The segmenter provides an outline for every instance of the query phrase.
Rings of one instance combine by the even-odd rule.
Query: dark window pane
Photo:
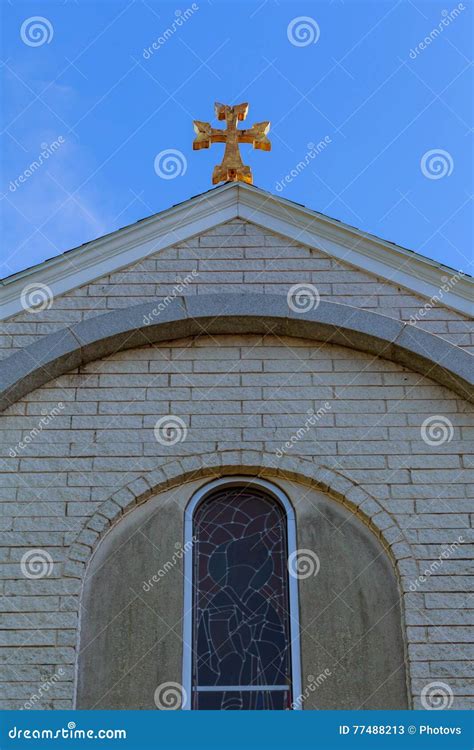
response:
[[[285,710],[290,709],[291,699],[289,690],[285,691],[251,691],[244,691],[204,692],[200,692],[194,693],[194,703],[193,708],[196,710]]]
[[[243,692],[194,692],[193,707],[200,709],[212,708],[235,709],[285,709],[291,702],[290,690],[291,680],[287,565],[286,515],[278,502],[258,489],[235,487],[216,491],[197,508],[194,519],[193,620],[193,686],[243,686]],[[274,686],[287,686],[287,691],[244,691],[244,686]]]

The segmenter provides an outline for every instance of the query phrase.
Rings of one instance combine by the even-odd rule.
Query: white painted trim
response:
[[[211,492],[220,487],[242,485],[256,487],[265,491],[279,502],[285,511],[287,523],[288,556],[297,550],[296,523],[294,509],[285,493],[273,483],[253,476],[230,476],[214,480],[201,487],[192,497],[185,510],[184,533],[184,583],[183,656],[182,684],[184,688],[182,710],[191,710],[192,684],[192,607],[193,603],[192,588],[193,564],[193,519],[196,508]],[[298,579],[288,574],[292,680],[292,692],[294,699],[301,695],[301,660]],[[293,709],[300,710],[300,704]]]
[[[276,691],[280,692],[289,690],[288,685],[220,685],[216,686],[195,686],[195,692],[260,692],[265,691],[269,692]]]
[[[219,194],[209,199],[205,194],[136,223],[104,236],[5,279],[0,282],[0,321],[24,310],[21,305],[21,292],[25,285],[37,281],[49,286],[55,297],[133,264],[161,250],[189,239],[237,216],[237,203],[234,195],[228,192]]]
[[[54,296],[58,296],[139,261],[176,243],[183,242],[220,224],[235,218],[242,218],[310,247],[318,248],[332,256],[428,298],[436,294],[442,285],[444,277],[453,275],[453,270],[417,254],[282,198],[242,183],[228,183],[117,231],[9,277],[0,282],[2,301],[0,308],[0,319],[5,319],[21,311],[21,292],[26,283],[40,282],[49,286]],[[473,285],[470,277],[463,277],[443,298],[444,305],[467,315],[473,312]]]
[[[429,299],[438,292],[445,278],[455,275],[455,270],[408,250],[306,208],[278,198],[269,200],[262,195],[255,196],[241,190],[239,204],[239,216],[271,231],[308,246],[322,250],[331,257],[383,278],[394,285],[400,285]],[[473,314],[474,284],[470,276],[464,276],[451,291],[443,294],[443,305],[467,314]],[[283,212],[279,203],[285,203]]]

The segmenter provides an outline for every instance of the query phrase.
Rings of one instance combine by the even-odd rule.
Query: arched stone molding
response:
[[[55,378],[83,364],[119,351],[159,342],[191,336],[229,334],[275,334],[309,339],[346,346],[394,361],[426,376],[451,389],[466,399],[473,399],[472,355],[444,339],[414,326],[380,314],[333,302],[321,301],[315,308],[305,312],[297,312],[289,308],[286,296],[270,294],[221,295],[211,294],[175,298],[161,310],[159,303],[146,303],[100,315],[47,335],[2,361],[0,380],[0,409],[4,409],[26,394]]]
[[[246,474],[274,480],[280,478],[293,481],[320,489],[345,506],[362,520],[377,536],[387,551],[398,573],[402,593],[408,593],[410,581],[406,576],[416,577],[417,570],[410,546],[402,530],[392,516],[384,510],[377,500],[344,475],[328,467],[315,465],[311,460],[287,456],[277,457],[273,454],[257,451],[238,450],[187,456],[170,462],[134,480],[111,495],[92,516],[69,549],[64,565],[63,576],[83,580],[87,565],[100,539],[125,515],[154,495],[200,478],[228,476],[234,474]]]

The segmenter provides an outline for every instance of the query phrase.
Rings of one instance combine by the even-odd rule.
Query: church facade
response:
[[[472,708],[472,659],[474,651],[472,471],[467,450],[472,427],[472,336],[469,317],[470,279],[421,256],[246,184],[229,183],[2,281],[1,394],[2,453],[0,543],[4,573],[2,583],[1,708],[247,709]]]

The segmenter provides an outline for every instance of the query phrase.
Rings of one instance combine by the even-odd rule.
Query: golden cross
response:
[[[252,143],[254,148],[261,149],[267,151],[271,150],[271,144],[267,136],[270,129],[270,122],[266,121],[254,124],[250,129],[237,129],[238,122],[246,118],[248,111],[248,102],[233,106],[225,105],[215,102],[215,113],[218,120],[226,120],[227,126],[226,130],[211,127],[210,123],[197,120],[193,122],[196,135],[193,145],[194,150],[208,148],[213,143],[226,143],[224,157],[221,164],[214,168],[212,179],[212,183],[216,184],[223,181],[241,181],[252,184],[253,179],[250,167],[243,164],[240,154],[239,143]]]

